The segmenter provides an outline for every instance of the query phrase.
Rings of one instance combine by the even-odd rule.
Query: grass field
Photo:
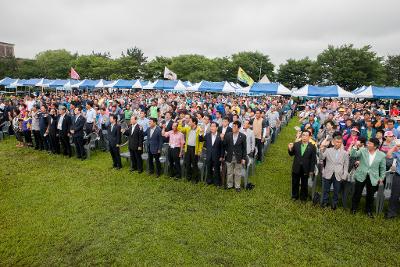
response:
[[[14,137],[0,144],[0,265],[46,265],[151,265],[349,265],[353,266],[400,265],[400,220],[385,221],[382,215],[370,220],[362,213],[351,215],[341,208],[335,211],[312,206],[310,202],[305,204],[290,201],[290,173],[292,160],[287,154],[287,143],[293,140],[295,122],[293,121],[281,133],[276,143],[270,148],[265,162],[257,167],[255,176],[250,179],[256,186],[253,191],[230,192],[205,185],[171,180],[165,176],[157,180],[154,176],[131,174],[125,160],[123,171],[111,170],[111,158],[108,153],[95,152],[91,159],[83,162],[27,149],[16,149]]]

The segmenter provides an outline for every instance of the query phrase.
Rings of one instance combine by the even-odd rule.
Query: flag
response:
[[[177,80],[177,77],[176,73],[173,72],[166,67],[165,66],[164,73],[164,78],[170,80]]]
[[[70,74],[71,79],[74,79],[79,80],[80,78],[79,74],[71,67]]]
[[[254,82],[254,80],[240,67],[239,66],[237,77],[238,80],[249,85],[250,87]]]

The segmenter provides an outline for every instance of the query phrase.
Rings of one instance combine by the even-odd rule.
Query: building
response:
[[[14,55],[14,44],[7,43],[3,42],[0,42],[0,58],[9,57],[13,57]]]

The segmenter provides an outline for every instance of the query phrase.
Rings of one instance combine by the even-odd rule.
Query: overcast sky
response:
[[[302,58],[306,56],[313,58],[330,44],[337,45],[352,43],[359,47],[369,43],[379,55],[400,54],[400,0],[246,0],[242,1],[226,0],[145,0],[13,0],[0,3],[0,41],[15,43],[15,57],[32,58],[42,50],[64,48],[72,52],[84,53],[109,51],[113,57],[119,56],[122,50],[136,45],[141,48],[150,59],[159,55],[167,56],[194,53],[211,57],[226,56],[239,51],[252,51],[257,50],[270,55],[272,62],[277,65],[289,58]]]

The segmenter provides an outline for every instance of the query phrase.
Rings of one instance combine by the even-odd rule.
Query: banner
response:
[[[177,77],[176,73],[173,72],[166,67],[165,66],[164,73],[164,78],[170,80],[177,80]]]

